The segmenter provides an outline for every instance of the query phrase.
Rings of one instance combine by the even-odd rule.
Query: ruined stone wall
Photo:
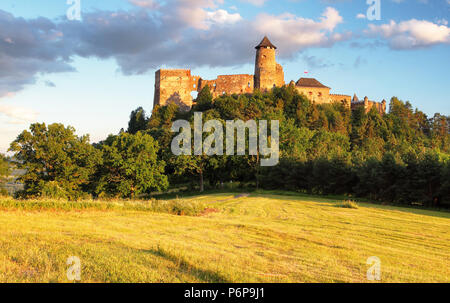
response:
[[[371,101],[366,99],[364,101],[352,102],[351,105],[351,109],[353,110],[359,107],[364,107],[366,113],[367,113],[373,108],[374,108],[382,115],[384,115],[386,112],[386,101],[380,102]]]
[[[167,70],[161,69],[155,72],[155,87],[154,106],[159,105],[163,106],[172,103],[179,105],[184,110],[188,110],[192,105],[192,101],[191,91],[198,91],[198,86],[200,81],[200,77],[191,75],[191,71],[188,69],[173,69]]]
[[[350,110],[351,106],[352,97],[348,95],[334,94],[330,94],[330,98],[332,102],[341,102],[347,107],[348,107]]]
[[[212,94],[214,98],[219,96],[223,94],[239,94],[252,93],[254,89],[254,76],[246,74],[241,74],[237,75],[220,75],[217,79],[213,80],[205,80],[201,79],[200,82],[199,91],[208,85]]]
[[[255,64],[255,88],[263,90],[270,90],[275,86],[279,87],[284,85],[284,74],[283,69],[281,65],[277,64],[276,59],[275,49],[268,47],[262,47],[257,50]]]
[[[280,64],[277,63],[276,68],[275,81],[275,85],[278,87],[283,87],[281,86],[285,85],[284,77],[284,73],[283,68]]]

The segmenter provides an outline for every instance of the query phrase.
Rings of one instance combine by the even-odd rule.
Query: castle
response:
[[[155,72],[155,85],[154,106],[159,105],[163,106],[173,102],[178,105],[184,110],[189,110],[193,104],[193,100],[191,93],[194,91],[200,92],[206,85],[208,85],[214,98],[224,94],[240,94],[251,93],[256,89],[265,91],[285,85],[283,67],[276,62],[276,51],[277,47],[272,44],[266,36],[255,48],[256,50],[255,71],[254,75],[247,74],[227,75],[221,75],[213,80],[207,80],[203,79],[199,76],[191,75],[190,69],[161,69]],[[314,78],[301,78],[296,82],[292,81],[288,84],[295,87],[298,92],[305,95],[308,99],[317,104],[340,102],[352,110],[357,108],[363,106],[367,113],[373,106],[380,114],[384,114],[386,110],[386,101],[379,102],[371,101],[366,97],[361,102],[355,94],[353,98],[349,95],[335,94],[330,94],[331,88],[324,85]]]

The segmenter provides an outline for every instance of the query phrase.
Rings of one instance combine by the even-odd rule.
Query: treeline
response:
[[[158,144],[150,135],[140,132],[134,135],[123,132],[117,135],[110,135],[106,140],[94,145],[89,143],[89,136],[76,137],[74,128],[55,123],[47,126],[43,123],[31,124],[30,130],[23,131],[11,145],[9,150],[15,153],[14,158],[18,167],[26,169],[26,173],[18,179],[24,186],[24,190],[17,193],[18,197],[23,198],[48,197],[75,200],[93,197],[111,197],[132,198],[156,190],[165,190],[169,184],[164,173],[165,162],[157,159]]]
[[[131,113],[127,131],[123,130],[117,135],[110,135],[105,141],[91,145],[87,136],[77,138],[73,128],[60,125],[33,124],[28,131],[24,131],[10,146],[19,165],[28,170],[21,180],[25,186],[22,197],[53,195],[74,199],[89,195],[96,197],[112,196],[123,197],[133,197],[147,195],[154,191],[164,191],[169,187],[189,184],[198,186],[202,191],[204,187],[219,187],[226,182],[235,181],[254,187],[286,189],[321,194],[343,194],[385,201],[434,205],[450,203],[449,192],[449,156],[450,150],[449,117],[437,114],[430,118],[422,112],[413,108],[409,102],[403,102],[395,97],[391,99],[389,113],[382,116],[374,109],[366,113],[363,108],[352,111],[340,103],[320,105],[313,104],[304,96],[297,93],[293,87],[286,86],[267,93],[258,92],[244,95],[223,95],[213,100],[208,86],[200,92],[191,111],[182,113],[174,103],[163,107],[155,107],[150,118],[141,107]],[[170,149],[172,138],[176,135],[169,130],[174,120],[183,119],[192,122],[195,111],[203,111],[203,122],[212,119],[222,121],[238,119],[244,120],[279,120],[280,130],[280,162],[276,167],[262,168],[256,156],[174,156]]]
[[[8,193],[5,187],[3,186],[2,185],[7,182],[10,172],[11,171],[8,159],[4,155],[0,154],[0,196],[3,195],[7,195]]]

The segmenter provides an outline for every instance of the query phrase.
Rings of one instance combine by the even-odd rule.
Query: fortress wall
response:
[[[351,107],[351,103],[352,97],[348,95],[332,94],[330,94],[330,98],[332,102],[341,102],[346,105],[350,110]]]
[[[246,74],[241,74],[239,75],[220,75],[217,79],[213,80],[201,80],[199,90],[203,89],[207,84],[210,88],[210,90],[214,98],[223,94],[239,94],[252,93],[254,89],[254,76]]]
[[[360,101],[358,102],[352,102],[351,105],[351,109],[353,110],[361,106],[365,108],[365,112],[367,113],[373,108],[374,108],[382,115],[384,115],[386,112],[386,103],[382,102],[368,101]]]
[[[235,94],[252,93],[254,89],[254,75],[240,74],[242,75],[224,75],[218,76],[216,82],[216,86],[214,91],[217,96],[224,93],[229,94]]]
[[[371,101],[369,101],[367,106],[366,109],[366,113],[370,111],[373,108],[375,108],[379,113],[383,115],[385,113],[386,109],[386,108],[385,104],[377,102]]]
[[[283,67],[279,64],[277,62],[276,67],[275,83],[277,87],[282,87],[284,84],[285,86],[284,75]]]
[[[191,91],[197,91],[200,77],[191,75],[191,71],[188,69],[174,69],[168,70],[160,69],[155,74],[155,92],[154,105],[159,105],[163,106],[173,102],[184,109],[189,109],[192,105],[192,100]]]
[[[300,94],[304,94],[309,100],[318,104],[330,103],[330,95],[329,93],[330,89],[325,87],[298,87],[297,85],[296,89]]]

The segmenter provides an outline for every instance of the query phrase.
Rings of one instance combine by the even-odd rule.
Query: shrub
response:
[[[195,216],[200,215],[204,211],[206,207],[198,203],[194,203],[189,201],[186,201],[181,199],[167,200],[169,201],[162,200],[158,200],[154,199],[156,200],[152,200],[151,207],[153,211],[158,212],[164,212],[172,214],[180,215]]]
[[[9,196],[9,194],[6,188],[4,188],[0,187],[0,197],[5,196],[5,197]]]
[[[51,182],[46,182],[43,186],[41,192],[41,196],[44,198],[48,198],[55,199],[59,200],[59,199],[63,200],[67,200],[68,196],[67,192],[60,186],[59,186],[58,182],[54,181],[49,181]]]
[[[354,201],[348,200],[340,202],[335,206],[343,208],[357,209],[359,208],[358,204]]]

